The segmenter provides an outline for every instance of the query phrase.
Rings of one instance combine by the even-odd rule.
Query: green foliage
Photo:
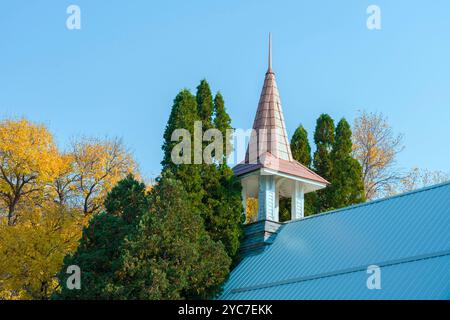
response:
[[[74,254],[66,256],[63,267],[58,276],[62,291],[53,298],[60,299],[113,299],[120,298],[114,289],[114,284],[118,281],[117,272],[121,266],[120,252],[125,237],[133,233],[141,215],[148,209],[148,202],[145,192],[145,185],[135,180],[133,176],[129,175],[118,183],[107,196],[105,206],[107,211],[94,216],[84,230],[79,246]],[[65,287],[68,276],[65,272],[70,265],[78,265],[82,271],[81,290],[70,290]]]
[[[212,127],[212,123],[211,122],[213,114],[214,109],[213,100],[209,84],[204,78],[197,87],[196,99],[197,105],[198,115],[202,121],[202,123],[205,129],[208,129]]]
[[[126,178],[118,182],[118,183],[108,194],[105,200],[104,206],[105,206],[107,212],[112,215],[120,216],[128,223],[133,223],[138,220],[140,216],[148,207],[148,199],[146,195],[146,188],[145,184],[136,180],[133,175],[129,174]]]
[[[316,127],[314,135],[314,139],[316,146],[316,150],[314,156],[313,164],[316,171],[319,175],[328,180],[331,179],[332,169],[331,151],[334,143],[334,121],[329,115],[325,114],[321,114],[317,120]]]
[[[340,208],[355,204],[360,203],[365,201],[364,188],[361,166],[357,160],[353,158],[351,154],[352,150],[352,142],[351,138],[352,134],[349,123],[345,119],[341,119],[336,128],[336,136],[331,155],[333,163],[332,185],[330,187],[333,201],[332,206],[335,208]]]
[[[313,165],[316,172],[325,179],[331,182],[333,167],[333,163],[331,157],[331,152],[334,141],[334,121],[328,114],[321,114],[317,120],[314,136],[314,140],[316,144],[316,149],[313,160]],[[332,209],[332,194],[330,188],[326,188],[318,191],[315,203],[315,213],[318,213]]]
[[[198,207],[200,205],[205,192],[202,185],[201,165],[195,164],[178,165],[174,164],[171,158],[171,154],[173,147],[179,142],[175,141],[171,141],[173,131],[177,129],[187,129],[191,136],[191,159],[193,159],[194,149],[194,125],[195,121],[200,121],[197,108],[196,97],[191,94],[187,89],[183,89],[176,97],[174,101],[169,119],[164,132],[164,142],[162,148],[164,153],[164,157],[162,162],[163,170],[170,170],[179,180],[183,182],[185,188],[188,192],[189,199]]]
[[[152,191],[150,195],[150,210],[144,214],[136,233],[131,235],[124,246],[123,257],[123,265],[119,273],[120,280],[116,290],[122,297],[140,299],[157,299],[206,298],[215,297],[220,291],[221,285],[228,273],[231,261],[220,242],[213,241],[205,230],[199,213],[189,200],[182,184],[166,172]]]
[[[204,187],[208,191],[207,195],[203,200],[202,216],[204,219],[206,229],[213,240],[222,242],[229,256],[236,262],[241,238],[243,234],[242,225],[244,221],[241,193],[241,185],[238,179],[234,175],[233,171],[227,165],[223,164],[217,167],[211,165],[205,166]]]
[[[186,89],[183,89],[175,98],[164,134],[164,142],[162,148],[164,153],[164,157],[161,163],[165,169],[168,167],[174,170],[175,166],[172,161],[171,156],[172,149],[179,141],[171,141],[172,132],[177,129],[185,129],[189,131],[192,139],[191,144],[193,149],[194,123],[200,120],[198,115],[196,98]],[[192,150],[191,158],[193,155],[193,150]]]
[[[362,170],[357,160],[352,157],[352,134],[349,123],[343,118],[339,123],[335,130],[334,127],[334,120],[328,115],[322,114],[317,121],[316,129],[314,137],[316,145],[316,150],[314,154],[314,168],[317,173],[326,179],[332,184],[325,189],[319,190],[315,196],[314,214],[316,213],[344,207],[365,201],[362,174]]]
[[[227,143],[231,146],[231,137],[229,133],[227,133],[227,129],[232,129],[231,124],[231,119],[226,110],[224,101],[223,97],[219,91],[214,98],[214,127],[221,131],[223,138],[224,136],[223,153],[224,156],[223,161],[226,161],[226,157],[230,154],[227,153],[226,147]],[[231,147],[228,151],[231,152]]]
[[[205,229],[213,240],[222,242],[226,249],[227,253],[234,261],[238,259],[237,255],[242,234],[243,212],[241,197],[241,185],[234,176],[230,168],[225,164],[184,164],[174,165],[170,159],[171,150],[176,143],[170,141],[173,130],[180,128],[186,128],[193,135],[193,121],[201,119],[203,131],[214,126],[221,131],[230,127],[230,118],[226,111],[222,96],[218,93],[213,101],[207,80],[202,80],[197,89],[197,95],[195,99],[188,91],[184,90],[177,95],[172,110],[164,135],[164,143],[163,148],[165,155],[163,162],[163,170],[170,170],[176,179],[182,183],[195,210],[199,211],[204,221]],[[215,117],[213,118],[213,107]]]
[[[295,131],[290,144],[291,149],[293,158],[302,164],[309,168],[311,164],[311,150],[307,136],[307,132],[304,127],[300,124]]]

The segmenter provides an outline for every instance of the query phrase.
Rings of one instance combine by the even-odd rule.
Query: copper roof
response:
[[[322,183],[329,184],[326,180],[293,159],[282,110],[280,97],[277,86],[274,73],[272,69],[271,54],[271,38],[269,34],[269,56],[268,69],[265,75],[265,79],[253,125],[254,134],[250,138],[244,162],[239,164],[233,168],[236,175],[241,175],[262,168],[268,168],[299,177],[308,179]]]
[[[255,133],[250,139],[249,146],[246,153],[246,158],[247,162],[255,162],[260,155],[267,151],[273,155],[283,160],[292,161],[293,159],[286,130],[284,118],[282,110],[280,97],[277,86],[274,73],[271,66],[271,41],[269,37],[269,63],[264,82],[258,106],[253,125],[253,129]]]

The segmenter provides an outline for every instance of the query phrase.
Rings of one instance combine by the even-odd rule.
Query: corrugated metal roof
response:
[[[274,242],[262,254],[246,257],[232,273],[224,288],[222,299],[414,299],[450,299],[450,182],[396,196],[309,217],[287,223],[282,226]],[[366,272],[368,265],[377,265],[381,267],[382,290],[369,290],[365,284],[369,276]]]

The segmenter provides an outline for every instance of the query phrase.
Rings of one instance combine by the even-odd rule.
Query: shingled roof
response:
[[[268,69],[265,75],[264,83],[261,94],[253,125],[254,134],[251,135],[249,143],[244,161],[233,168],[235,174],[239,176],[262,168],[265,168],[285,173],[297,177],[310,180],[324,184],[328,184],[327,181],[303,165],[293,159],[284,119],[279,92],[277,86],[275,76],[272,67],[272,61],[271,38],[269,34],[269,50]]]
[[[272,69],[271,56],[271,39],[269,35],[269,58],[268,69],[266,73],[262,90],[256,114],[254,119],[253,128],[256,134],[250,137],[249,146],[246,153],[246,162],[255,162],[259,156],[267,152],[280,159],[288,161],[293,160],[289,142],[287,135],[284,118],[282,110],[280,97],[277,86],[274,73]]]

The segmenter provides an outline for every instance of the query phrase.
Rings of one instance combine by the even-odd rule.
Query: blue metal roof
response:
[[[246,257],[233,271],[224,287],[221,299],[450,299],[450,182],[430,187],[388,198],[325,213],[286,223],[281,228],[273,244],[269,246],[260,254]],[[381,269],[381,289],[369,290],[365,284],[369,276],[366,269],[370,265],[378,265]]]

